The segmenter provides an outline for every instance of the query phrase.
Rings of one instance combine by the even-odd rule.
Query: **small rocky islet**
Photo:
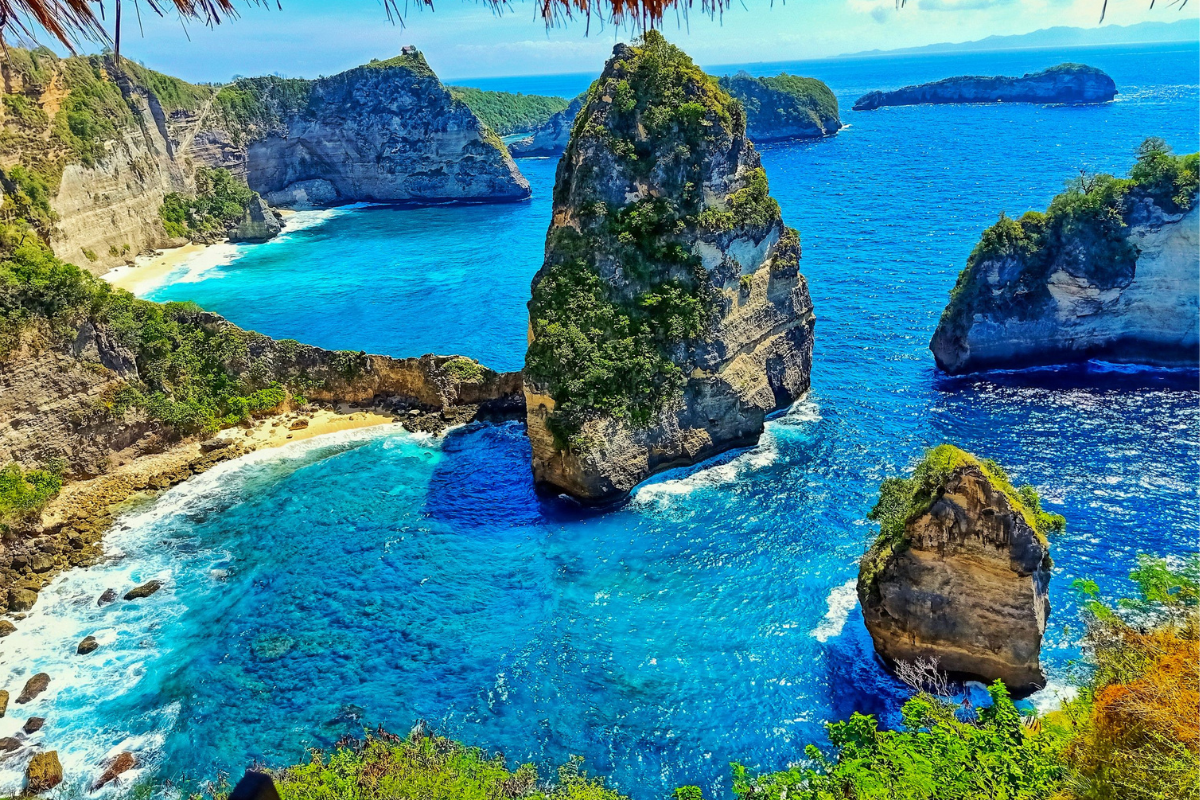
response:
[[[1115,82],[1101,70],[1081,64],[1065,63],[1034,73],[1028,73],[1018,78],[999,76],[994,77],[960,76],[889,91],[874,91],[862,96],[854,103],[853,111],[867,111],[885,107],[933,104],[1026,103],[1079,105],[1104,103],[1113,100],[1117,93]]]
[[[741,75],[717,82],[654,31],[632,46],[620,44],[571,117],[557,184],[544,264],[531,285],[529,352],[524,373],[497,374],[462,356],[401,359],[325,350],[257,335],[195,308],[170,308],[163,319],[188,333],[235,345],[217,369],[255,395],[278,401],[261,412],[320,402],[388,403],[434,426],[492,416],[526,418],[536,482],[587,503],[612,503],[654,472],[757,441],[767,414],[788,405],[809,388],[815,315],[800,266],[799,232],[785,225],[751,141],[752,105],[735,100],[730,86],[753,81],[759,92],[778,91],[770,82]],[[1114,232],[1111,213],[1087,220],[1112,248],[1112,262],[1101,262],[1053,234],[1053,214],[1000,222],[973,253],[932,345],[940,368],[950,373],[1005,364],[1057,363],[1102,355],[1168,352],[1172,361],[1194,361],[1194,332],[1170,339],[1191,307],[1183,278],[1196,268],[1196,156],[1177,157],[1152,144],[1108,208],[1120,217]],[[1050,536],[1063,522],[1044,511],[1031,487],[1014,488],[1001,466],[946,445],[928,452],[910,477],[885,480],[874,515],[882,530],[860,564],[857,594],[877,652],[889,665],[931,657],[952,674],[1001,681],[1017,693],[1045,685],[1038,655],[1049,609]],[[382,92],[397,115],[408,94],[466,125],[470,179],[454,183],[462,198],[519,199],[522,189],[515,166],[479,125],[470,123],[415,52],[330,79],[292,84],[273,79],[238,84],[254,114],[238,117],[238,105],[221,106],[243,129],[209,128],[197,144],[210,166],[258,187],[228,234],[246,241],[262,241],[279,231],[273,203],[338,202],[384,190],[360,169],[305,178],[294,165],[330,144],[352,92]],[[204,455],[150,482],[160,488],[244,451],[184,430],[150,404],[95,408],[92,397],[113,397],[150,379],[146,354],[124,340],[113,320],[90,309],[34,323],[8,346],[4,379],[25,391],[5,394],[0,413],[15,421],[0,443],[29,468],[50,458],[66,460],[70,476],[105,474],[116,452],[130,458],[156,454],[189,439]],[[94,557],[102,526],[80,531],[102,502],[52,526],[26,518],[0,553],[9,612],[28,611],[51,574]],[[49,791],[64,779],[56,751],[36,752],[27,764],[27,791]],[[96,603],[149,602],[163,584],[154,579],[125,591],[107,590]],[[1055,290],[1071,284],[1067,305],[1089,302],[1085,331],[1110,349],[1089,346]],[[433,200],[451,183],[391,183],[385,190]],[[385,122],[360,117],[355,122],[365,164]],[[122,752],[99,772],[96,790],[137,765],[134,754]],[[117,79],[134,107],[167,107],[145,87]],[[38,672],[25,684],[16,703],[33,703],[49,688],[51,676]],[[802,130],[824,136],[841,126],[834,115],[813,113]],[[1152,283],[1167,315],[1147,321],[1141,304]],[[597,364],[621,391],[596,402]],[[1044,290],[1058,306],[1016,308]],[[100,643],[90,635],[77,646],[79,656],[94,652]],[[1106,319],[1128,320],[1115,338],[1102,327]],[[41,731],[42,717],[29,718],[26,736]],[[187,109],[176,108],[172,124],[187,125]],[[3,748],[19,751],[26,743],[13,737]],[[1169,331],[1167,346],[1146,331]],[[1112,185],[1077,189],[1085,197]],[[1036,336],[1019,329],[1033,319]]]

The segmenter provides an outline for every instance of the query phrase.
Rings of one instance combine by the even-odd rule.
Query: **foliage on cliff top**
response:
[[[172,237],[187,237],[210,234],[220,234],[230,225],[242,220],[250,204],[258,195],[226,169],[201,167],[196,174],[196,195],[191,197],[176,193],[168,193],[159,211],[166,231]]]
[[[23,470],[19,464],[12,462],[0,469],[0,532],[4,532],[13,524],[38,513],[50,499],[54,497],[62,488],[62,470],[56,466],[52,466],[48,469]]]
[[[194,112],[200,109],[213,98],[216,91],[212,86],[195,85],[174,77],[147,68],[135,62],[122,58],[122,68],[133,84],[147,90],[153,94],[167,113],[182,111]]]
[[[724,232],[739,226],[764,227],[778,223],[779,212],[762,169],[747,169],[722,202],[705,210],[701,188],[714,159],[723,159],[744,127],[741,106],[657,31],[650,31],[631,47],[619,47],[599,80],[589,89],[562,163],[576,174],[560,175],[555,188],[555,209],[568,208],[579,222],[579,228],[553,227],[548,238],[546,263],[534,283],[529,313],[534,337],[526,357],[526,374],[548,391],[557,405],[549,423],[561,447],[578,443],[574,437],[588,419],[606,417],[646,425],[679,394],[686,380],[675,360],[688,341],[703,335],[714,310],[712,291],[699,258],[691,252],[695,239],[704,232]],[[651,196],[623,203],[605,199],[600,185],[628,178],[652,184]],[[608,153],[626,176],[598,173]],[[611,283],[601,276],[615,273],[619,276]],[[571,153],[590,153],[576,162]]]
[[[286,378],[295,390],[304,388],[291,376],[278,375],[271,364],[256,362],[248,352],[255,334],[228,327],[212,331],[194,321],[199,309],[189,303],[158,304],[140,299],[56,258],[31,229],[0,225],[0,359],[8,355],[26,329],[37,328],[53,340],[70,341],[86,320],[105,325],[116,334],[119,343],[135,357],[139,378],[103,400],[104,406],[117,418],[131,408],[139,408],[180,433],[210,432],[279,406],[289,395],[275,380]]]
[[[419,798],[423,800],[625,800],[624,796],[605,786],[603,780],[589,775],[582,769],[582,759],[574,758],[557,770],[556,780],[540,779],[536,766],[526,763],[510,771],[503,758],[443,737],[416,731],[404,738],[380,731],[361,740],[343,741],[332,753],[313,752],[310,762],[271,773],[282,800],[389,800],[393,798]],[[217,800],[227,800],[228,788],[220,787],[211,794]]]
[[[878,560],[884,549],[902,546],[906,536],[905,529],[908,522],[927,512],[955,471],[963,467],[975,467],[981,470],[993,487],[1003,493],[1014,510],[1020,514],[1045,545],[1047,534],[1065,528],[1065,517],[1043,511],[1038,493],[1031,485],[1013,486],[1006,472],[999,464],[989,459],[982,460],[952,445],[944,444],[927,451],[910,478],[886,478],[880,486],[880,497],[868,517],[880,523],[879,539],[865,558]],[[865,574],[872,574],[873,570],[868,569]]]
[[[487,125],[500,136],[532,130],[543,124],[556,113],[565,109],[570,101],[559,97],[482,90],[471,87],[449,86],[448,90],[454,98],[463,102]]]
[[[308,108],[314,83],[308,80],[267,76],[253,78],[241,78],[223,87],[216,93],[215,101],[225,121],[227,129],[235,142],[252,141],[281,126],[289,115],[304,113]]]
[[[1127,179],[1106,175],[1082,175],[1069,183],[1066,190],[1055,197],[1046,212],[1029,211],[1018,220],[1003,216],[984,232],[950,294],[950,301],[942,315],[941,326],[966,324],[973,314],[995,310],[1023,315],[1037,312],[1050,298],[1047,286],[1048,277],[1057,267],[1088,278],[1089,282],[1104,289],[1130,281],[1138,253],[1127,237],[1130,225],[1139,223],[1147,200],[1169,215],[1191,209],[1197,200],[1199,153],[1176,156],[1161,138],[1148,138],[1138,148],[1136,161]],[[1003,292],[997,293],[983,275],[986,263],[1010,261],[1018,266]]]
[[[786,126],[810,123],[822,130],[835,131],[840,126],[839,109],[836,97],[825,83],[817,79],[781,73],[777,76],[755,78],[744,70],[734,75],[720,78],[720,85],[741,103],[745,110],[748,128],[760,128],[769,136],[771,130]]]
[[[366,69],[390,69],[394,68],[405,69],[417,77],[428,78],[436,78],[436,74],[428,64],[420,51],[409,53],[403,53],[388,59],[373,59],[361,68]]]

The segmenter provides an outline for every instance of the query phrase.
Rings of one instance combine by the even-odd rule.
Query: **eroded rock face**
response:
[[[554,114],[528,136],[510,143],[507,148],[514,158],[559,156],[565,149],[569,142],[574,121],[582,107],[587,93],[573,99],[567,108]]]
[[[809,385],[814,317],[806,284],[799,272],[799,237],[784,225],[753,146],[747,141],[741,107],[658,33],[650,32],[639,46],[619,45],[589,93],[567,149],[559,163],[546,259],[533,284],[525,378],[527,421],[536,483],[592,504],[617,500],[655,471],[702,460],[725,449],[755,443],[768,413],[792,403]]]
[[[1029,73],[1019,78],[1000,76],[993,77],[961,76],[884,92],[875,90],[859,98],[854,105],[855,112],[890,106],[1007,102],[1069,104],[1093,104],[1111,101],[1117,93],[1114,81],[1099,69],[1078,64],[1065,63],[1036,73]]]
[[[279,235],[283,226],[279,216],[270,208],[265,200],[259,195],[252,199],[244,217],[229,235],[229,241],[236,243],[259,243],[267,241]]]
[[[742,103],[747,115],[747,136],[756,143],[799,138],[818,138],[834,134],[842,127],[836,98],[824,83],[816,79],[784,74],[775,77],[755,78],[743,70],[734,75],[720,79],[722,87]]]
[[[1165,210],[1149,198],[1131,198],[1125,240],[1134,256],[1117,269],[1108,269],[1095,258],[1080,257],[1080,249],[1070,245],[1048,254],[1049,264],[1030,264],[1017,255],[1000,254],[986,258],[972,258],[929,344],[939,368],[952,375],[981,370],[1084,362],[1092,359],[1164,366],[1196,366],[1200,360],[1200,208]]]
[[[1012,691],[1023,694],[1044,686],[1045,678],[1039,663],[1040,647],[1050,609],[1047,592],[1051,566],[1048,543],[1037,534],[1024,515],[978,465],[957,467],[933,497],[928,510],[906,522],[902,543],[887,542],[882,536],[862,560],[857,589],[865,621],[878,653],[890,663],[936,657],[940,670],[987,681],[1002,680]]]

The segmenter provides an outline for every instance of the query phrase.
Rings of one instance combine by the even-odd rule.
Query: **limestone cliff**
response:
[[[721,78],[721,86],[743,104],[747,119],[747,135],[754,143],[800,138],[818,138],[836,133],[841,127],[837,99],[827,85],[820,80],[781,73],[777,76],[756,78],[743,70],[732,76]]]
[[[199,163],[231,170],[274,205],[294,205],[318,200],[324,203],[373,202],[498,201],[526,199],[530,194],[529,185],[514,164],[501,140],[440,82],[419,52],[412,51],[387,61],[377,61],[337,75],[313,81],[265,78],[238,81],[216,93],[218,112],[179,151]]]
[[[557,156],[563,152],[569,142],[574,122],[583,105],[587,93],[575,97],[566,109],[555,113],[544,123],[536,128],[530,135],[510,143],[507,147],[514,158],[529,157],[542,157]]]
[[[859,98],[854,105],[854,111],[874,110],[881,107],[926,104],[956,104],[1006,102],[1064,104],[1093,104],[1111,101],[1117,93],[1114,81],[1099,69],[1078,64],[1064,63],[1036,73],[1028,73],[1019,78],[1000,76],[993,77],[961,76],[889,91],[873,91]]]
[[[988,681],[1002,680],[1015,692],[1026,693],[1046,683],[1038,657],[1050,608],[1047,593],[1052,563],[1044,531],[1062,527],[1062,518],[1042,512],[1031,486],[1015,490],[997,464],[979,460],[947,444],[930,451],[910,479],[891,479],[882,486],[880,501],[871,517],[881,522],[881,534],[861,561],[857,590],[865,621],[879,654],[889,663],[935,658],[942,672]]]
[[[1003,218],[985,233],[960,276],[930,344],[939,368],[952,374],[995,368],[1016,368],[1087,361],[1091,359],[1169,366],[1200,366],[1200,213],[1197,209],[1196,155],[1179,158],[1153,148],[1144,152],[1128,181],[1101,175],[1055,198],[1046,214],[1032,212],[1017,220]]]
[[[814,319],[806,284],[799,272],[799,234],[784,225],[753,146],[746,139],[742,107],[656,31],[634,46],[618,45],[599,80],[590,89],[558,168],[545,263],[533,280],[525,380],[528,428],[536,483],[593,504],[618,499],[652,473],[757,441],[767,414],[790,403],[808,388]]]

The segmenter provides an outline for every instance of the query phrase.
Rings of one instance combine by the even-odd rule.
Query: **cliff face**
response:
[[[591,504],[620,498],[655,471],[704,459],[727,448],[754,443],[768,413],[787,405],[808,388],[814,319],[805,281],[799,273],[799,234],[784,226],[754,148],[746,139],[741,106],[653,30],[637,47],[618,45],[578,116],[568,148],[559,163],[545,263],[533,281],[525,390],[535,481]]]
[[[341,203],[357,201],[392,202],[427,202],[447,200],[505,201],[526,199],[531,192],[499,138],[443,86],[419,53],[411,53],[315,81],[260,81],[237,83],[216,98],[236,111],[221,118],[224,131],[216,125],[194,137],[184,152],[208,166],[226,168],[245,177],[247,184],[274,205],[293,205],[308,202]],[[246,127],[233,103],[235,97],[253,112]]]
[[[569,142],[574,121],[582,108],[587,93],[573,99],[566,109],[554,114],[543,124],[535,129],[531,135],[515,141],[508,145],[509,151],[514,158],[556,156],[562,153]]]
[[[819,80],[784,74],[767,78],[754,78],[744,70],[733,76],[721,78],[721,86],[742,103],[747,115],[747,135],[754,143],[797,138],[818,138],[836,133],[841,127],[836,98],[826,85]]]
[[[859,98],[852,107],[857,111],[870,110],[887,106],[902,106],[906,105],[1009,102],[1066,104],[1093,104],[1111,101],[1117,93],[1115,82],[1101,70],[1083,65],[1066,63],[1035,73],[1029,73],[1019,78],[999,76],[993,77],[963,76],[887,91],[873,91]]]
[[[993,368],[1015,368],[1086,361],[1090,359],[1169,366],[1200,365],[1200,291],[1200,215],[1196,206],[1194,155],[1192,159],[1191,187],[1171,185],[1166,192],[1105,177],[1087,193],[1077,189],[1057,197],[1046,215],[1032,213],[1018,220],[1004,219],[987,231],[959,278],[929,346],[940,369],[953,374]],[[1100,210],[1095,213],[1078,212],[1092,203]]]
[[[1050,608],[1047,594],[1050,572],[1049,544],[1034,528],[1038,520],[993,469],[966,456],[954,463],[912,504],[896,537],[883,533],[862,560],[857,589],[866,624],[878,652],[888,663],[934,658],[943,672],[993,681],[1000,679],[1014,692],[1027,693],[1046,683],[1039,661],[1041,643]]]

